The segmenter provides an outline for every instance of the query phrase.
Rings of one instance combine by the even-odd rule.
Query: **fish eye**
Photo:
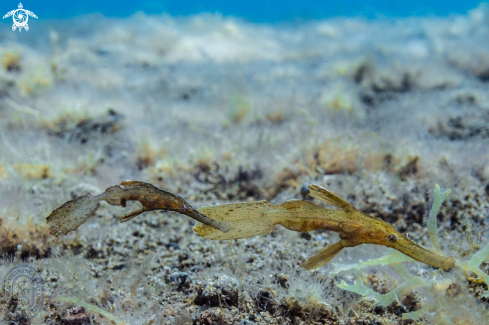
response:
[[[397,237],[393,234],[390,234],[388,238],[390,242],[395,243],[397,241]]]

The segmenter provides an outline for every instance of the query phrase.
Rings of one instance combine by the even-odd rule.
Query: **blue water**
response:
[[[453,14],[463,14],[479,5],[480,1],[471,0],[459,1],[446,1],[438,0],[424,1],[420,0],[410,1],[376,0],[372,1],[350,0],[337,1],[295,0],[272,1],[262,0],[233,0],[229,1],[215,0],[198,0],[138,1],[131,0],[125,1],[106,0],[102,1],[78,1],[30,0],[22,1],[25,9],[32,11],[41,18],[48,19],[61,19],[91,13],[101,13],[107,16],[125,17],[141,11],[151,14],[167,13],[176,16],[185,16],[204,12],[219,13],[225,16],[232,16],[255,22],[270,22],[291,21],[309,19],[318,19],[339,16],[375,18],[386,18],[416,16],[445,16]],[[3,13],[17,8],[19,0],[2,0],[0,6]]]

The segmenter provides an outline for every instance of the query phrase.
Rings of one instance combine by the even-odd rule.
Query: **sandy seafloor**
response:
[[[335,286],[343,280],[351,285],[360,279],[373,290],[385,293],[403,284],[404,279],[388,265],[334,273],[332,269],[383,256],[389,250],[379,246],[361,246],[345,250],[329,264],[311,273],[298,266],[339,236],[319,230],[303,234],[277,227],[272,234],[239,240],[213,241],[201,238],[191,230],[195,221],[175,213],[149,212],[121,225],[115,217],[126,210],[103,204],[95,216],[76,231],[56,239],[46,233],[45,216],[66,201],[88,192],[95,194],[126,179],[146,181],[185,197],[196,208],[207,205],[266,199],[274,203],[308,197],[303,185],[320,183],[365,212],[387,221],[415,241],[430,248],[425,222],[436,183],[453,191],[438,214],[442,251],[457,258],[471,247],[480,248],[487,243],[489,180],[489,11],[482,6],[465,16],[377,21],[338,19],[278,25],[259,25],[213,15],[201,15],[185,18],[137,14],[129,18],[108,18],[96,15],[60,21],[30,20],[30,32],[12,33],[9,23],[2,23],[0,35],[0,239],[2,279],[13,266],[26,264],[38,270],[44,281],[44,300],[41,312],[31,320],[13,318],[2,309],[3,324],[111,324],[108,313],[124,324],[487,324],[488,304],[482,297],[488,286],[467,281],[458,269],[442,273],[419,262],[404,263],[411,275],[431,282],[429,287],[420,287],[387,306]],[[402,314],[421,310],[421,320],[402,320]],[[91,306],[86,308],[65,298],[76,299]]]

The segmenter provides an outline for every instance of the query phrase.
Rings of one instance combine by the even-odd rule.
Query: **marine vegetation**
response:
[[[199,212],[215,220],[232,223],[232,229],[225,233],[207,225],[197,225],[193,230],[205,238],[225,240],[242,238],[271,233],[277,225],[281,225],[288,229],[300,232],[307,232],[317,229],[336,231],[340,237],[340,241],[329,245],[300,266],[306,269],[311,270],[322,266],[329,262],[344,248],[357,246],[363,244],[375,244],[393,248],[414,259],[437,268],[449,269],[455,265],[455,258],[442,255],[441,251],[436,253],[422,247],[395,230],[392,225],[377,218],[363,213],[333,193],[318,185],[309,185],[310,195],[324,202],[339,208],[341,210],[326,209],[304,200],[290,200],[277,205],[264,201],[226,204],[200,208]]]
[[[389,247],[398,251],[376,259],[360,262],[356,266],[332,263],[334,275],[344,271],[358,271],[366,267],[390,265],[404,281],[388,292],[380,293],[369,287],[369,279],[363,271],[356,275],[356,280],[348,284],[343,280],[335,285],[339,288],[356,293],[362,296],[374,298],[380,306],[387,307],[396,302],[402,304],[400,297],[406,297],[414,290],[435,303],[425,303],[415,308],[407,308],[401,317],[406,320],[417,320],[437,310],[448,310],[452,307],[446,305],[446,295],[454,286],[453,281],[460,281],[460,272],[449,273],[426,268],[427,276],[418,276],[408,271],[403,263],[415,260],[443,270],[454,269],[460,271],[473,286],[482,288],[489,283],[489,276],[479,268],[489,255],[489,244],[482,248],[472,242],[471,251],[478,249],[477,253],[473,254],[468,258],[464,255],[457,259],[445,256],[440,249],[436,219],[441,205],[451,191],[442,191],[437,184],[434,190],[434,200],[427,222],[428,233],[433,247],[430,251],[415,243],[394,229],[392,225],[360,211],[335,194],[318,185],[309,185],[310,196],[338,208],[338,210],[324,208],[305,200],[290,200],[280,204],[272,204],[266,201],[225,204],[204,207],[196,211],[181,197],[157,188],[149,183],[134,181],[125,181],[120,184],[109,187],[104,193],[94,196],[88,193],[67,202],[52,212],[47,218],[50,234],[58,236],[75,230],[89,218],[99,208],[99,202],[104,200],[110,204],[125,207],[127,201],[133,200],[141,202],[142,208],[119,217],[120,222],[129,221],[143,212],[159,210],[180,212],[200,222],[193,229],[198,234],[205,238],[216,240],[238,239],[271,233],[278,224],[290,230],[305,232],[320,229],[338,232],[340,238],[338,242],[329,245],[300,266],[310,271],[329,263],[343,248],[358,246],[362,244],[374,244]],[[81,300],[58,295],[59,300],[76,303],[90,310],[101,313],[96,306],[85,303]],[[455,323],[450,311],[444,316],[449,324]],[[109,313],[107,317],[119,324],[119,319]],[[468,296],[460,295],[454,300],[456,304]],[[484,299],[489,298],[489,291],[481,294]]]
[[[65,203],[61,206],[53,211],[46,219],[49,228],[48,233],[55,236],[64,235],[75,230],[97,211],[100,205],[98,201],[105,201],[112,205],[126,207],[126,202],[132,200],[140,202],[142,208],[119,217],[120,222],[126,222],[143,213],[149,211],[161,210],[166,211],[174,211],[188,216],[202,223],[226,233],[230,229],[230,225],[222,222],[211,219],[200,213],[181,197],[172,193],[162,190],[148,183],[136,181],[124,181],[119,185],[115,185],[108,188],[101,194],[94,196],[89,193],[78,197]]]

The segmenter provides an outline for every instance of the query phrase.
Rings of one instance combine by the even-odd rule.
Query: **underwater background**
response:
[[[475,1],[198,1],[69,1],[22,1],[23,7],[38,16],[28,16],[28,27],[14,25],[12,15],[0,20],[0,284],[0,324],[280,325],[411,324],[487,324],[489,309],[489,6]],[[390,224],[396,231],[449,262],[446,271],[420,262],[385,246],[398,237],[387,236],[379,245],[366,244],[345,248],[328,263],[312,271],[300,265],[342,239],[346,233],[308,228],[292,217],[289,228],[279,225],[261,228],[265,213],[243,230],[261,235],[218,241],[195,229],[196,221],[173,211],[147,211],[123,223],[117,218],[141,208],[138,202],[114,199],[96,201],[105,190],[127,180],[141,181],[175,194],[217,219],[242,218],[241,214],[218,215],[212,207],[229,204],[272,205],[271,212],[293,210],[299,205],[337,209],[308,191],[311,184],[321,185],[382,225]],[[30,283],[42,278],[42,287],[5,286],[10,273],[19,268],[36,272]],[[78,224],[65,234],[53,231],[52,220],[67,209]],[[2,16],[18,8],[18,1],[1,1]],[[364,241],[375,237],[366,226]],[[347,225],[344,231],[365,225]]]
[[[193,0],[185,1],[81,1],[66,3],[61,1],[48,0],[23,2],[29,8],[45,19],[62,19],[79,15],[94,13],[101,13],[106,16],[121,17],[129,16],[138,11],[142,11],[148,14],[160,14],[165,13],[170,15],[181,16],[193,15],[201,13],[219,13],[225,16],[231,16],[244,19],[253,22],[272,23],[308,19],[321,19],[341,16],[346,17],[364,17],[368,19],[418,16],[444,16],[454,14],[463,14],[479,5],[480,1],[473,0],[469,1],[389,1],[385,0],[367,1],[350,0],[344,1],[324,1],[310,0],[296,1],[292,0],[276,1],[243,0],[233,1],[197,1]],[[2,6],[17,5],[13,2],[4,1]]]

